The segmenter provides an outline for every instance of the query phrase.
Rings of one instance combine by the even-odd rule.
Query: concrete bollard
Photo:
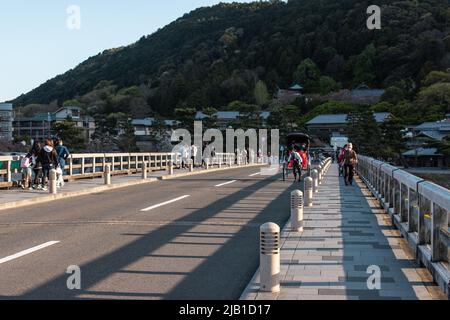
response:
[[[303,194],[300,190],[296,190],[291,193],[291,224],[292,230],[299,232],[303,232],[303,213],[304,209]]]
[[[148,166],[146,161],[145,160],[142,164],[142,179],[145,180],[147,179],[147,174]]]
[[[323,169],[322,165],[319,165],[318,170],[317,168],[318,172],[318,182],[320,186],[323,176]]]
[[[174,170],[172,161],[170,161],[169,164],[169,169],[168,169],[169,171],[169,175],[173,175],[174,174]]]
[[[189,165],[189,170],[190,172],[194,172],[194,164],[192,160]]]
[[[319,190],[319,171],[317,169],[313,169],[311,175],[313,182],[313,193],[317,193]]]
[[[206,170],[209,170],[210,164],[209,163],[209,159],[205,159]]]
[[[311,177],[307,177],[304,181],[304,190],[305,194],[304,197],[305,206],[309,207],[313,206],[313,180]]]
[[[106,166],[105,164],[104,180],[104,184],[106,185],[110,185],[111,183],[111,166],[112,165],[108,164]]]
[[[57,194],[57,175],[56,170],[52,169],[49,173],[49,183],[48,181],[49,187],[49,193],[52,194]]]
[[[280,292],[280,227],[274,223],[266,223],[260,227],[260,291],[267,292]]]

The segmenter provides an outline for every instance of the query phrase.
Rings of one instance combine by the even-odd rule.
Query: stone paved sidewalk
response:
[[[282,232],[281,267],[281,292],[276,294],[259,292],[259,273],[258,271],[242,295],[241,299],[254,300],[328,300],[423,299],[447,299],[439,287],[433,283],[432,278],[427,270],[416,265],[406,242],[401,236],[399,231],[393,228],[389,217],[376,203],[374,198],[358,178],[355,186],[345,186],[342,179],[338,177],[337,166],[333,164],[314,198],[314,207],[305,208],[305,229],[303,233],[291,232],[289,222]],[[367,286],[368,266],[377,265],[381,270],[381,290],[369,290]]]

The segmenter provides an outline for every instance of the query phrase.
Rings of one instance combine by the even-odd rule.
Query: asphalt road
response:
[[[170,180],[10,210],[0,211],[0,299],[222,299],[238,299],[240,295],[258,267],[259,259],[259,225],[271,221],[283,226],[289,217],[289,192],[295,188],[299,188],[302,184],[281,181],[280,177],[264,177],[257,174],[257,167],[232,170]],[[81,290],[68,290],[66,283],[69,276],[66,271],[70,265],[78,265],[81,270]]]

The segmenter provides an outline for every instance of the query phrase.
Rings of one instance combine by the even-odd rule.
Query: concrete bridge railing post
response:
[[[280,227],[274,223],[266,223],[260,227],[260,291],[267,292],[280,292]]]
[[[291,193],[291,226],[292,230],[299,232],[303,232],[303,221],[304,205],[304,201],[303,194],[300,190],[296,190]]]
[[[143,161],[142,164],[142,179],[145,180],[147,179],[148,167],[148,165],[146,161]]]
[[[51,169],[49,173],[49,180],[48,182],[49,188],[48,187],[50,195],[51,194],[57,194],[57,173],[55,169]]]
[[[309,207],[313,206],[313,180],[311,177],[307,177],[304,181],[304,193],[305,191],[304,204],[305,206]]]
[[[104,179],[104,184],[107,185],[111,185],[111,166],[110,164],[106,164],[105,166]]]
[[[319,171],[317,169],[313,169],[315,170],[312,170],[311,177],[313,181],[313,193],[318,193],[319,189]]]

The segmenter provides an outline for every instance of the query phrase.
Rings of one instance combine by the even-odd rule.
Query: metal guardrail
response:
[[[111,174],[115,175],[135,173],[141,171],[145,161],[151,171],[169,170],[169,164],[172,163],[175,168],[181,167],[182,160],[180,154],[172,153],[87,153],[85,154],[72,154],[67,160],[64,170],[65,178],[71,180],[102,176],[107,164],[111,166]],[[21,156],[0,156],[0,176],[4,177],[0,183],[0,187],[9,187],[13,186],[13,175],[21,172],[20,164]],[[215,157],[211,159],[209,165],[214,166],[224,165],[236,162],[236,157],[234,153],[217,153]],[[240,163],[247,163],[240,155]]]
[[[390,214],[395,225],[400,229],[415,253],[418,261],[423,263],[432,273],[445,292],[449,293],[449,234],[450,190],[444,188],[383,162],[364,156],[359,156],[358,172],[362,179],[374,195],[380,202],[381,206]]]

